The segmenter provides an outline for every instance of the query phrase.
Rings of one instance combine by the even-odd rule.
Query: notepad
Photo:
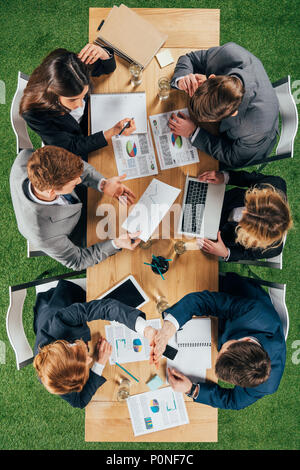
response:
[[[114,49],[115,53],[127,61],[136,63],[145,68],[167,39],[167,34],[160,31],[152,24],[143,18],[125,5],[121,4],[120,6],[114,6],[111,10],[102,27],[95,42],[100,45],[106,45]]]
[[[147,121],[146,100],[146,96],[145,92],[133,92],[131,93],[115,93],[91,94],[90,100],[91,104],[91,130],[92,134],[112,128],[117,122],[126,118],[134,118],[136,127],[134,134],[142,133],[147,133]]]
[[[188,377],[194,382],[205,381],[206,374],[206,370],[211,368],[211,318],[193,318],[186,323],[180,331],[179,329],[174,337],[172,337],[168,344],[178,349],[178,353],[173,361],[168,359],[167,363],[167,367],[173,367]]]

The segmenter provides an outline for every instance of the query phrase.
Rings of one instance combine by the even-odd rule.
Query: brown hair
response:
[[[218,76],[209,78],[201,85],[198,88],[188,102],[189,113],[192,120],[197,124],[201,122],[218,122],[234,113],[238,108],[242,100],[245,91],[241,81],[237,77],[229,76]]]
[[[87,355],[87,350],[84,341],[77,339],[74,346],[64,340],[58,340],[41,348],[35,358],[33,364],[43,384],[48,391],[53,394],[64,394],[74,392],[80,392],[89,378],[89,368],[86,363]]]
[[[45,146],[34,151],[27,164],[27,169],[29,180],[35,188],[41,191],[52,189],[60,190],[63,186],[81,175],[83,171],[84,165],[82,159],[78,156],[62,148],[54,146]]]
[[[255,387],[266,381],[269,377],[271,369],[271,364],[270,359],[266,351],[259,345],[251,341],[238,341],[229,345],[226,351],[220,354],[215,365],[215,372],[219,379],[241,387]]]
[[[60,104],[59,96],[72,97],[81,94],[85,86],[90,86],[90,76],[89,67],[80,60],[75,53],[60,48],[51,52],[33,72],[30,77],[21,99],[19,111],[21,115],[26,112],[32,109],[40,109],[56,111],[62,113],[70,111]]]
[[[270,185],[266,185],[262,188],[254,187],[249,189],[246,193],[245,198],[245,202],[246,210],[236,229],[236,242],[247,248],[257,248],[266,249],[271,246],[276,247],[280,245],[284,236],[293,224],[289,206],[286,200],[285,194],[280,192]]]

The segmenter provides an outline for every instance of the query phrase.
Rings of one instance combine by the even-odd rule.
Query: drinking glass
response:
[[[159,314],[160,314],[168,308],[169,308],[170,305],[169,305],[167,300],[165,296],[159,296],[157,299],[156,307]]]
[[[125,401],[130,395],[130,380],[126,378],[122,378],[120,382],[117,394],[117,400],[120,401]]]
[[[161,77],[158,81],[158,90],[159,88],[158,95],[160,100],[165,100],[169,98],[170,92],[170,80],[166,77]]]
[[[142,81],[142,67],[139,65],[134,63],[130,65],[129,69],[131,77],[131,82],[132,86],[138,86]]]

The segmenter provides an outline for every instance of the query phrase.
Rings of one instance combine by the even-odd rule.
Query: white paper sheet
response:
[[[140,336],[134,331],[122,324],[117,322],[111,322],[111,325],[105,325],[106,340],[112,345],[113,350],[109,360],[111,365],[117,362],[120,364],[141,361],[150,359],[150,346],[148,340],[144,337]],[[146,320],[147,325],[157,329],[161,328],[161,323],[160,319]]]
[[[147,434],[190,423],[187,413],[185,403],[183,399],[183,394],[173,391],[171,387],[166,387],[158,390],[144,393],[137,395],[131,396],[127,399],[127,403],[129,411],[134,434],[136,436]]]
[[[188,111],[186,108],[175,111],[154,115],[149,117],[159,160],[161,170],[178,167],[199,162],[198,149],[194,148],[188,138],[178,136],[171,131],[168,125],[169,119],[172,113],[182,112],[188,115]]]
[[[145,242],[148,240],[159,224],[171,207],[181,190],[162,182],[155,178],[154,178],[149,185],[141,197],[137,204],[134,205],[128,217],[121,226],[130,233],[141,231],[140,238]]]
[[[147,133],[147,123],[146,100],[146,96],[145,92],[133,92],[131,93],[118,93],[96,94],[91,94],[90,98],[91,108],[91,130],[92,134],[112,128],[116,123],[125,118],[135,118],[136,131],[133,134],[143,133]]]
[[[173,361],[167,359],[167,367],[173,367],[188,377],[194,382],[198,382],[205,381],[206,375],[206,369],[211,369],[211,322],[210,318],[193,318],[184,325],[182,330],[179,330],[169,342],[168,344],[179,350]]]
[[[126,180],[153,175],[158,173],[158,170],[150,131],[148,127],[148,132],[143,134],[136,134],[128,136],[120,135],[122,136],[113,136],[112,141],[115,158],[119,176],[126,174]]]

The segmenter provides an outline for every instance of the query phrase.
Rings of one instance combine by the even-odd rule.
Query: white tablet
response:
[[[136,280],[132,275],[130,275],[124,279],[107,291],[101,296],[97,299],[102,299],[109,298],[117,300],[125,304],[134,308],[139,308],[145,304],[150,300]]]

